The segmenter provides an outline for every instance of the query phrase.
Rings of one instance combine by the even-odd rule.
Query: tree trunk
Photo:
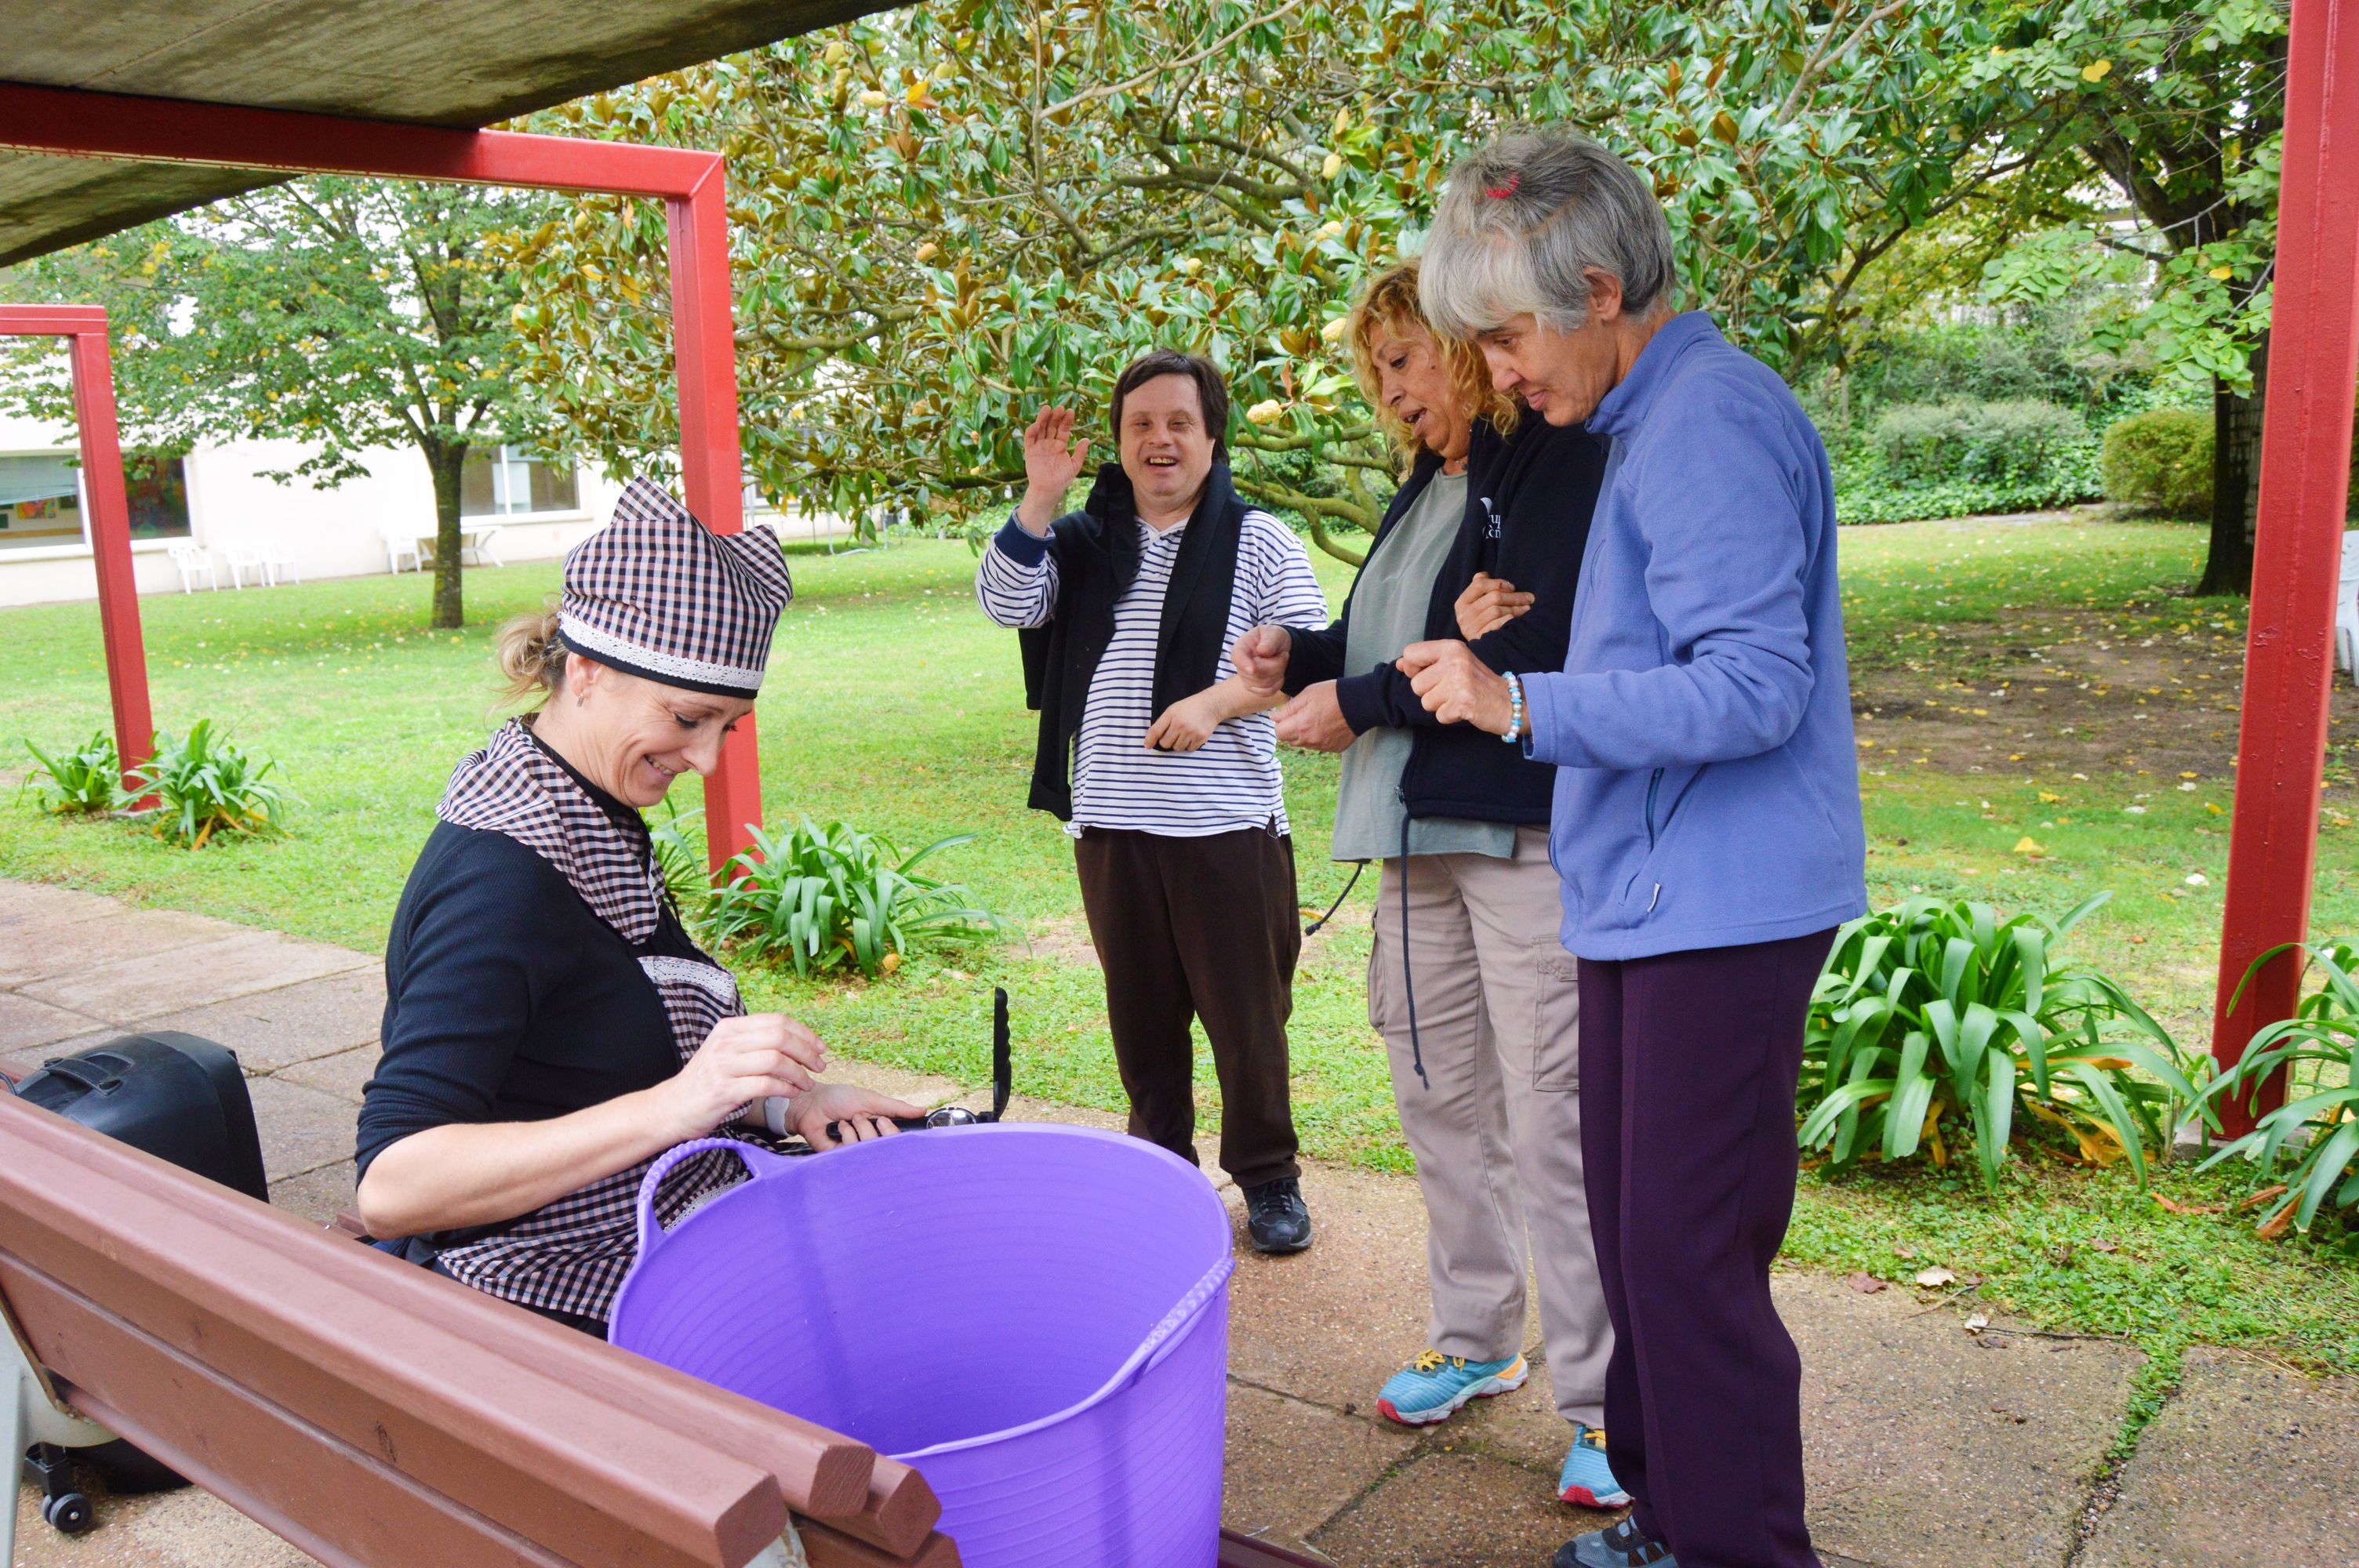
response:
[[[429,448],[426,454],[434,486],[438,524],[436,534],[434,577],[430,625],[438,630],[462,628],[461,501],[462,474],[469,449],[463,442]]]
[[[2254,530],[2263,419],[2267,341],[2265,333],[2253,353],[2254,391],[2250,396],[2241,395],[2215,378],[2213,401],[2214,454],[2210,535],[2206,564],[2197,592],[2202,595],[2250,593]]]

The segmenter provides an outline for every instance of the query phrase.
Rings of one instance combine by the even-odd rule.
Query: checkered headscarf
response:
[[[777,619],[793,596],[790,576],[773,531],[766,524],[727,536],[714,535],[661,488],[641,478],[625,486],[608,525],[570,551],[565,560],[559,636],[571,650],[611,666],[669,686],[716,695],[753,697],[759,687]]]

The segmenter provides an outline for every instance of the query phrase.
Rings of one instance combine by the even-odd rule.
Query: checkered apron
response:
[[[455,769],[437,815],[453,825],[506,834],[547,860],[603,922],[635,947],[645,946],[658,928],[667,893],[646,835],[618,823],[532,741],[521,720],[512,720]],[[636,1254],[636,1197],[652,1159],[610,1175],[440,1255],[440,1265],[469,1285],[511,1302],[603,1320]],[[689,1060],[720,1020],[745,1012],[734,977],[717,965],[676,957],[642,955],[636,960],[662,1000],[680,1062]],[[656,1204],[666,1225],[744,1177],[742,1162],[722,1151],[685,1161],[669,1179]],[[748,1130],[724,1124],[713,1135],[757,1141]]]

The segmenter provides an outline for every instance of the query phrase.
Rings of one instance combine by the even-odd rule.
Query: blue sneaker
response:
[[[1402,1424],[1419,1425],[1440,1422],[1475,1398],[1492,1397],[1521,1388],[1529,1379],[1528,1367],[1521,1354],[1497,1361],[1470,1361],[1427,1349],[1408,1367],[1388,1379],[1378,1394],[1377,1408],[1386,1417]]]
[[[1608,1510],[1628,1506],[1634,1500],[1614,1477],[1607,1457],[1604,1431],[1576,1422],[1572,1444],[1560,1471],[1559,1492],[1561,1502],[1594,1509]]]

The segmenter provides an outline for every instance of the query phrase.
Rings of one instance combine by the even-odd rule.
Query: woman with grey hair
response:
[[[1838,925],[1864,912],[1864,849],[1828,462],[1818,435],[1777,375],[1726,341],[1702,312],[1672,313],[1672,236],[1646,178],[1603,147],[1564,132],[1505,136],[1453,170],[1423,258],[1423,302],[1435,326],[1481,346],[1496,385],[1556,426],[1582,422],[1614,444],[1593,521],[1563,670],[1492,672],[1454,641],[1412,644],[1399,661],[1429,711],[1513,740],[1557,768],[1551,853],[1562,881],[1562,943],[1579,960],[1583,1153],[1592,1222],[1615,1344],[1606,1379],[1607,1454],[1636,1506],[1623,1524],[1566,1543],[1557,1568],[1803,1568],[1816,1563],[1804,1521],[1798,1355],[1771,1302],[1767,1274],[1789,1220],[1797,1170],[1793,1108],[1809,998]]]

